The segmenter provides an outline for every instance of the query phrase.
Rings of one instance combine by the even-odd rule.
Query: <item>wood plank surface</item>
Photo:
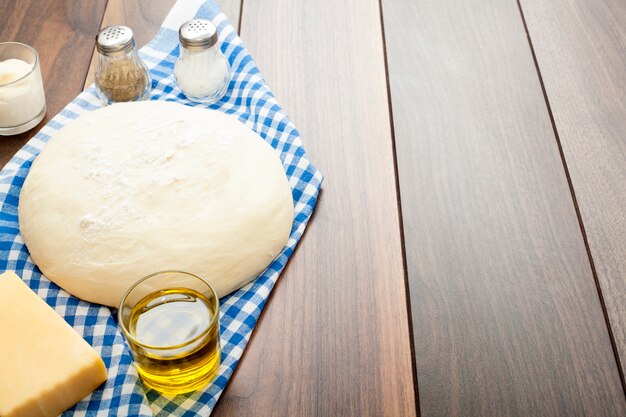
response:
[[[516,0],[438,1],[382,0],[412,313],[421,416],[625,416],[624,394],[576,212]],[[558,21],[559,13],[549,17]]]
[[[584,226],[597,277],[600,284],[618,353],[621,359],[622,381],[626,372],[626,92],[626,3],[622,0],[606,0],[595,2],[580,0],[556,0],[552,1],[522,0],[521,4],[541,73]]]
[[[379,11],[376,0],[318,1],[301,0],[286,2],[278,0],[250,1],[243,2],[241,35],[271,87],[299,130],[311,159],[325,174],[323,191],[311,223],[295,254],[277,283],[238,369],[213,413],[217,417],[250,415],[259,416],[412,416],[416,413],[398,212]]]
[[[89,58],[92,54],[96,34],[105,9],[106,0],[88,0],[22,1],[0,0],[0,42],[13,41],[25,43],[34,47],[39,54],[47,104],[47,115],[37,128],[19,135],[7,137],[0,136],[0,167],[4,166],[13,155],[50,119],[80,92],[89,66]]]
[[[176,0],[109,0],[104,17],[100,26],[102,28],[112,25],[119,24],[123,24],[128,26],[134,31],[136,44],[140,48],[150,41],[156,34],[172,6],[175,4]],[[241,0],[218,0],[217,2],[225,13],[232,25],[237,28],[238,24]],[[94,50],[88,74],[85,80],[84,89],[93,83],[96,67],[97,51]]]

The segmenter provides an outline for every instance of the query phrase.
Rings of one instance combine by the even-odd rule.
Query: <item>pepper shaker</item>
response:
[[[194,19],[183,24],[179,29],[180,49],[180,54],[175,66],[174,73],[178,85],[187,98],[196,102],[209,103],[215,103],[222,97],[227,89],[231,75],[228,62],[219,48],[217,29],[212,22],[202,19]]]
[[[138,54],[132,31],[129,27],[121,25],[116,25],[103,28],[96,37],[96,48],[98,52],[98,64],[95,79],[96,90],[101,99],[108,104],[116,102],[125,102],[143,100],[148,97],[151,87],[151,82],[148,70]]]

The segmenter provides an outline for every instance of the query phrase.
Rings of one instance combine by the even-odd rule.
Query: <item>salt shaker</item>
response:
[[[194,19],[183,24],[179,29],[180,49],[180,55],[175,65],[174,72],[177,84],[188,99],[198,102],[207,103],[215,103],[224,95],[231,77],[229,65],[219,47],[217,30],[214,24],[207,20],[201,19]]]
[[[116,25],[103,28],[96,37],[96,48],[99,54],[98,63],[95,79],[96,90],[101,99],[110,104],[116,102],[125,102],[142,100],[148,97],[151,87],[151,82],[148,70],[138,54],[132,31],[129,27],[121,25]]]

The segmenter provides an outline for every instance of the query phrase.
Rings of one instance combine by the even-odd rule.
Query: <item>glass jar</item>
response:
[[[227,89],[231,76],[229,65],[219,47],[217,29],[212,22],[202,19],[194,19],[183,24],[179,29],[180,49],[179,57],[175,65],[174,72],[177,84],[187,98],[193,101],[204,103],[215,103],[223,96]]]
[[[44,88],[42,80],[38,55],[32,47],[21,43],[13,42],[0,43],[0,135],[7,136],[22,133],[36,126],[44,118],[46,111]]]
[[[116,102],[126,102],[143,100],[147,98],[151,89],[151,79],[147,68],[139,56],[136,47],[132,31],[128,26],[116,25],[105,28],[99,32],[96,38],[96,48],[98,52],[98,63],[95,78],[96,90],[100,98],[108,104]]]
[[[205,387],[218,373],[221,357],[219,313],[219,300],[216,292],[208,282],[198,276],[180,271],[162,271],[150,275],[140,280],[131,287],[122,298],[118,311],[118,323],[128,342],[140,376],[147,386],[167,395],[183,394]]]

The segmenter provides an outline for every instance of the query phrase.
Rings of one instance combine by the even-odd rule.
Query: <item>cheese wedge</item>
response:
[[[50,307],[42,300],[12,271],[0,275],[0,417],[21,417],[56,416],[82,399],[107,379],[106,368],[98,353],[67,323]]]

